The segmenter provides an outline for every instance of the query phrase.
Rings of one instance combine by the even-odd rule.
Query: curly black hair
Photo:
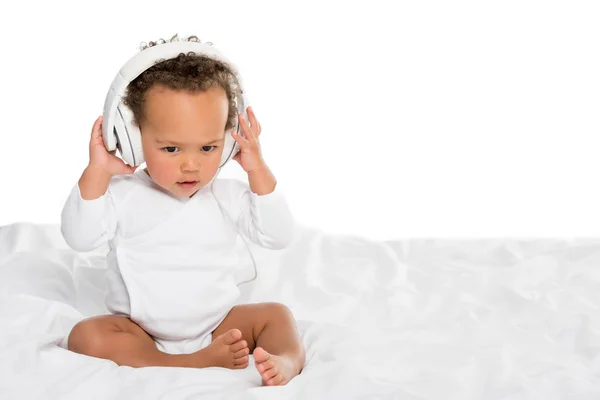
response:
[[[235,99],[239,95],[240,87],[237,77],[231,66],[224,62],[203,54],[197,54],[189,51],[187,54],[181,53],[175,58],[164,60],[160,60],[129,83],[123,101],[132,111],[134,116],[134,122],[138,127],[145,118],[144,106],[148,90],[155,85],[161,85],[173,90],[183,91],[192,93],[203,92],[215,87],[220,87],[225,91],[229,105],[228,117],[225,130],[231,129],[236,125],[238,111]],[[163,38],[158,40],[140,44],[140,48],[142,52],[147,48],[167,43]],[[181,40],[176,33],[168,42],[183,40],[201,42],[196,36],[190,36]]]

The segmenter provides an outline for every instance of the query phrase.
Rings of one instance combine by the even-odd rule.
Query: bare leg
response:
[[[236,306],[230,312],[225,319],[213,333],[214,338],[232,329],[239,329],[242,333],[242,337],[248,344],[249,351],[254,354],[256,367],[263,379],[263,384],[270,385],[283,385],[301,372],[305,361],[305,351],[299,336],[295,319],[287,307],[278,303],[262,303]]]
[[[210,345],[199,351],[191,354],[173,355],[161,352],[157,348],[152,338],[139,326],[124,316],[107,315],[89,318],[80,322],[73,327],[68,339],[68,349],[74,352],[100,358],[112,360],[119,365],[135,367],[158,366],[191,367],[198,368],[216,366],[234,369],[239,369],[247,367],[249,350],[240,331],[236,329],[228,331],[214,339]]]

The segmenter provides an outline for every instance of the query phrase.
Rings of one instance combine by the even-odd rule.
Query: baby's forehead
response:
[[[144,106],[143,115],[154,128],[162,128],[167,127],[172,128],[193,126],[198,130],[212,130],[224,128],[229,116],[229,107],[227,99],[221,92],[211,90],[195,92],[188,92],[158,88],[149,91]]]
[[[209,124],[204,124],[201,122],[190,123],[178,122],[180,123],[169,124],[168,121],[157,121],[154,118],[154,121],[150,120],[142,129],[142,134],[145,134],[158,143],[168,143],[180,145],[199,146],[219,142],[224,140],[225,134],[224,126]]]
[[[224,135],[216,136],[203,136],[197,135],[190,139],[187,135],[183,136],[170,134],[168,135],[155,135],[151,138],[157,143],[162,144],[171,144],[185,146],[201,146],[209,144],[214,144],[222,142],[224,139]]]

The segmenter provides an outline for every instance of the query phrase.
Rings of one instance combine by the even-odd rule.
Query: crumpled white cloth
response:
[[[66,247],[55,225],[16,224],[0,228],[0,398],[14,399],[105,399],[220,399],[354,398],[379,399],[600,399],[600,239],[490,239],[468,240],[418,239],[376,243],[357,236],[330,235],[307,227],[294,245],[280,252],[251,247],[259,268],[259,280],[243,287],[243,302],[278,301],[287,304],[296,316],[307,351],[307,362],[304,372],[285,387],[260,388],[260,377],[252,366],[244,370],[118,367],[112,362],[78,355],[64,350],[65,337],[76,322],[89,315],[103,314],[103,249],[88,253],[76,253]]]

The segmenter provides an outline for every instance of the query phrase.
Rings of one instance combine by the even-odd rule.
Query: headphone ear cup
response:
[[[126,130],[123,119],[120,113],[116,109],[114,120],[114,126],[113,128],[116,139],[116,148],[119,152],[124,161],[129,164],[132,159],[131,147],[129,143],[128,135],[126,134]]]
[[[144,161],[141,137],[141,133],[139,127],[134,124],[134,116],[130,109],[122,103],[119,103],[117,109],[117,113],[115,121],[115,126],[118,126],[117,135],[121,147],[120,151],[126,163],[132,166],[140,166]]]

